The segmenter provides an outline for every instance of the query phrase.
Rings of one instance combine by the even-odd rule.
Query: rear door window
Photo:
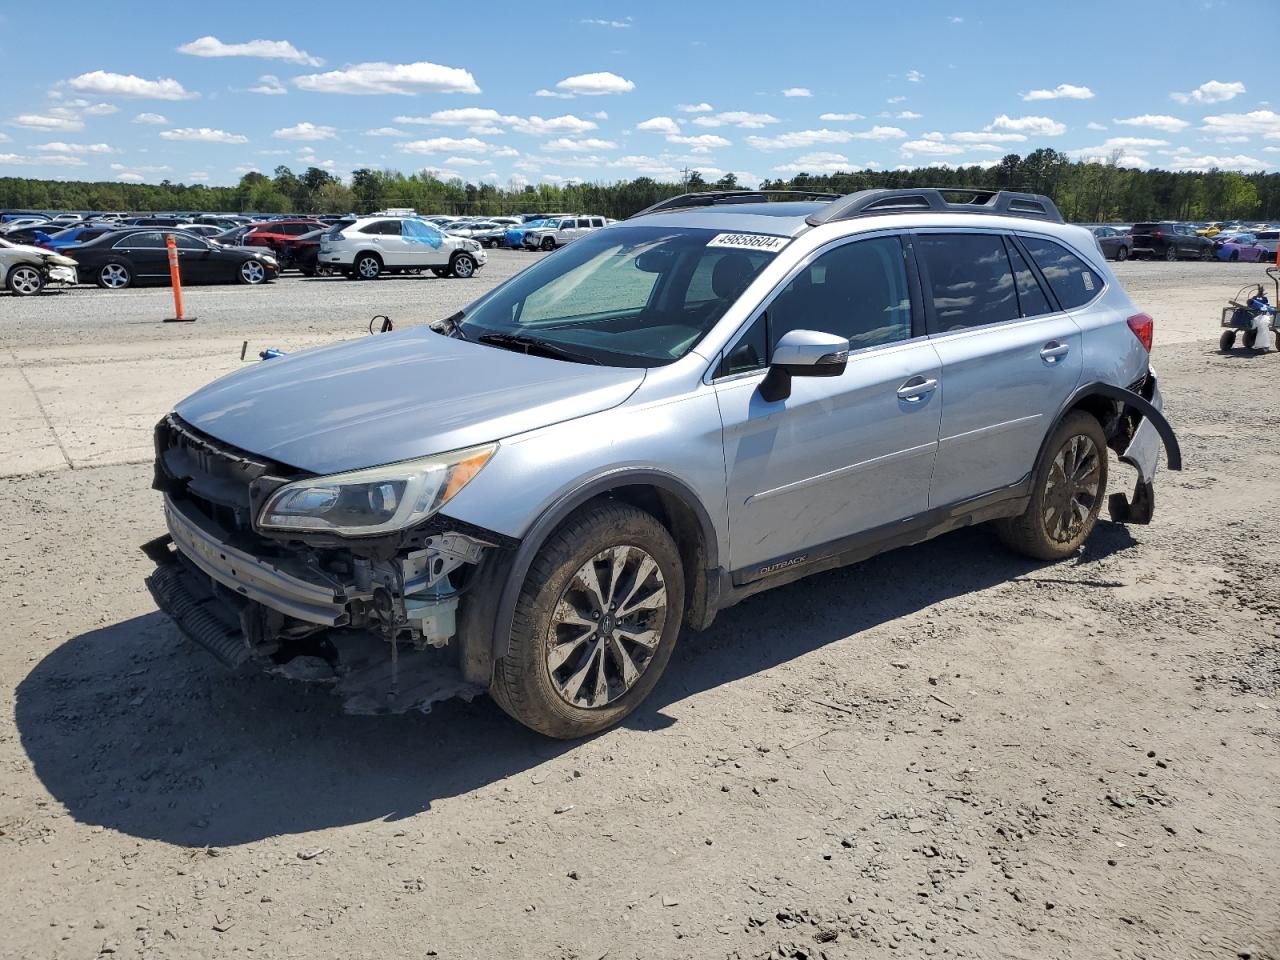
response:
[[[925,234],[918,238],[916,248],[929,275],[935,332],[942,333],[1019,319],[1019,311],[1014,278],[1001,236],[982,234]]]
[[[1039,237],[1023,236],[1022,241],[1056,295],[1063,308],[1068,309],[1079,307],[1093,300],[1102,291],[1103,281],[1091,266],[1056,242]]]

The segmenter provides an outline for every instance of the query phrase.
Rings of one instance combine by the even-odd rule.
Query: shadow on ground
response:
[[[347,717],[329,694],[264,676],[232,676],[179,636],[167,617],[153,613],[77,636],[47,655],[17,687],[16,718],[23,745],[51,796],[79,821],[184,846],[227,845],[342,825],[405,818],[427,810],[435,799],[456,796],[523,772],[574,748],[574,744],[544,739],[505,717],[488,699],[441,704],[431,715]],[[774,667],[839,639],[894,621],[944,599],[967,594],[1041,570],[1043,566],[1010,555],[983,528],[960,532],[757,596],[723,613],[709,632],[685,635],[657,690],[626,724],[638,736],[671,723],[663,709],[691,695]],[[1076,563],[1084,564],[1134,545],[1125,528],[1103,522]]]

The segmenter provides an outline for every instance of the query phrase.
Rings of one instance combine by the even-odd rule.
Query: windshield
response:
[[[483,299],[456,324],[463,336],[478,342],[490,336],[515,349],[521,346],[511,338],[521,338],[531,353],[550,345],[563,357],[614,366],[651,367],[668,364],[686,355],[713,326],[775,254],[767,251],[708,244],[722,235],[716,231],[649,226],[620,226],[593,232],[533,265]]]

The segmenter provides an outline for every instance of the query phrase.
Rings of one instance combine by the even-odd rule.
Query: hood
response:
[[[443,336],[424,327],[395,333],[382,334],[263,361],[216,381],[177,404],[176,412],[184,421],[229,445],[301,469],[322,474],[384,464],[475,445],[609,409],[627,399],[644,379],[644,369],[606,367],[541,358]]]
[[[69,266],[77,266],[76,261],[66,256],[48,249],[31,245],[17,244],[13,244],[4,248],[0,248],[0,252],[20,253],[29,256],[39,258],[51,264]]]

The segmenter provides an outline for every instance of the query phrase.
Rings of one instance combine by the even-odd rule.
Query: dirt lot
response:
[[[148,428],[186,388],[236,364],[240,339],[289,347],[352,334],[376,311],[417,322],[443,315],[530,258],[500,253],[480,281],[284,282],[264,291],[196,290],[189,297],[201,323],[161,327],[165,293],[80,291],[30,302],[0,299],[0,393],[11,413],[0,426],[2,599],[12,618],[0,655],[0,958],[189,957],[704,958],[915,956],[1041,958],[1280,958],[1280,524],[1273,482],[1280,470],[1280,421],[1274,405],[1280,357],[1216,353],[1217,307],[1260,268],[1202,264],[1122,264],[1121,281],[1157,319],[1157,366],[1187,463],[1184,473],[1160,475],[1156,522],[1148,528],[1102,524],[1076,561],[1046,566],[1010,557],[984,529],[968,530],[760,596],[724,614],[707,634],[686,635],[654,697],[623,727],[583,743],[551,743],[513,724],[486,699],[393,719],[343,717],[333,700],[270,679],[230,677],[178,637],[141,586],[148,564],[136,547],[162,529],[145,459]]]

